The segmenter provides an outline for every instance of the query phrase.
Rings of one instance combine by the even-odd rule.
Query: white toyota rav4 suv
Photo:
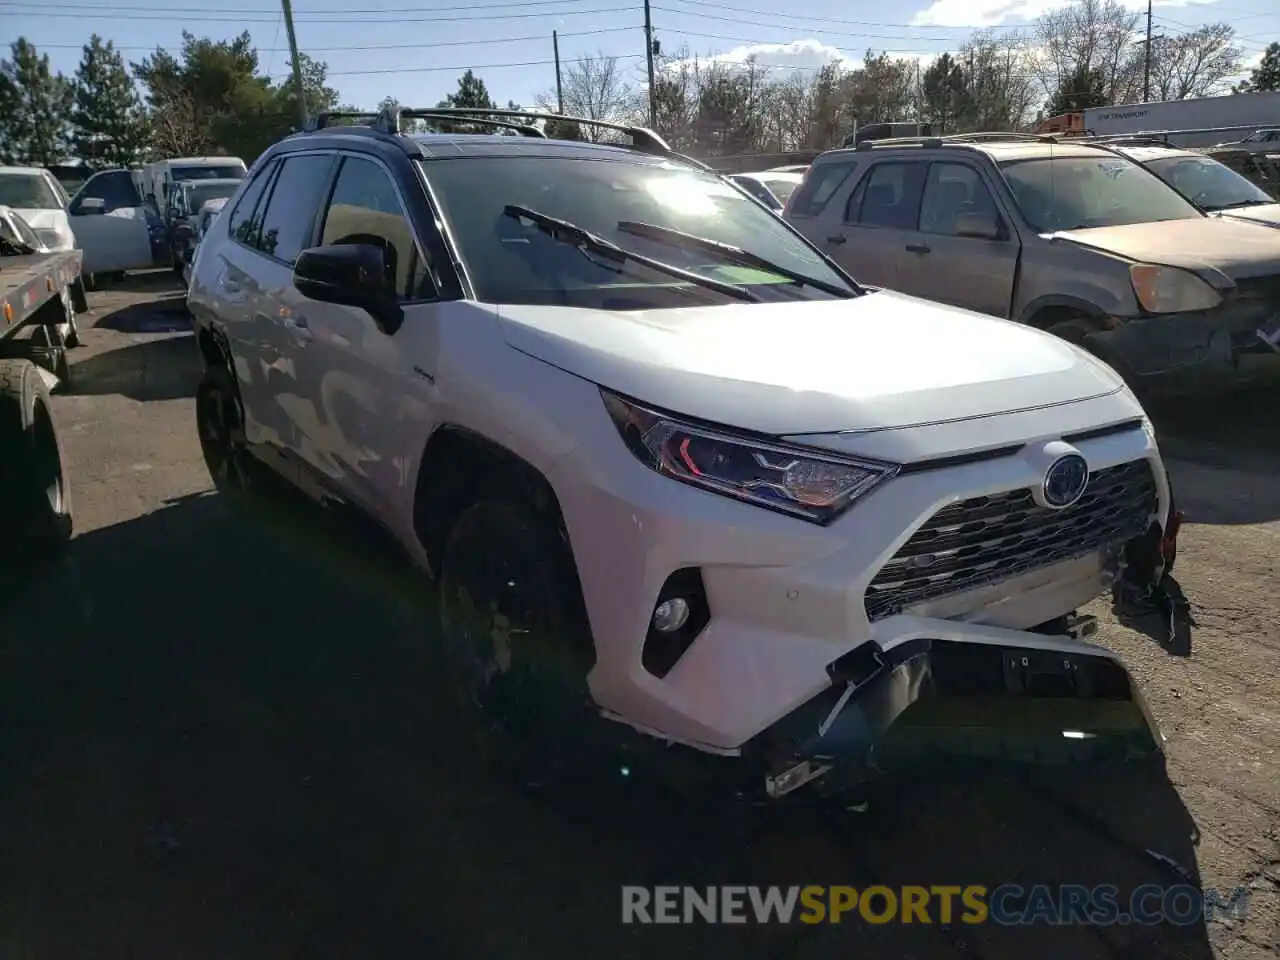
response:
[[[814,791],[875,765],[889,726],[934,726],[946,695],[968,704],[964,727],[984,727],[1012,697],[1029,706],[1006,739],[1043,725],[1073,744],[1158,747],[1160,737],[1124,669],[1108,651],[1084,641],[1089,619],[1073,613],[1122,577],[1157,578],[1170,490],[1151,427],[1137,401],[1112,369],[1074,346],[1025,326],[858,285],[790,227],[714,173],[673,153],[650,131],[623,127],[627,146],[551,140],[511,118],[504,133],[400,134],[402,115],[439,123],[440,111],[395,112],[344,127],[328,117],[266,151],[198,248],[188,297],[207,368],[197,398],[200,439],[218,486],[235,491],[267,465],[319,499],[351,505],[378,521],[440,585],[441,646],[451,688],[485,743],[553,764],[602,742],[703,758],[777,798],[812,780]],[[1051,704],[1087,706],[1065,722]]]

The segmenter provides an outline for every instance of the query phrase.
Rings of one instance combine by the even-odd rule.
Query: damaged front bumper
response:
[[[1240,298],[1209,311],[1114,320],[1110,329],[1089,334],[1087,347],[1117,368],[1135,388],[1140,387],[1147,395],[1167,393],[1213,393],[1280,378],[1280,306],[1259,300]]]
[[[838,795],[886,775],[916,773],[923,767],[941,770],[949,765],[1117,762],[1163,754],[1163,737],[1139,690],[1115,654],[1069,634],[1050,635],[923,618],[903,617],[900,639],[889,645],[865,644],[830,665],[832,686],[744,746],[741,757],[753,768],[755,785],[742,792],[746,798],[775,801],[801,790],[809,797]],[[1065,624],[1067,631],[1086,633],[1087,618]]]

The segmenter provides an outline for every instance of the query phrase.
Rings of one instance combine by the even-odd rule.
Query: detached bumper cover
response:
[[[1264,298],[1241,297],[1210,311],[1123,320],[1115,329],[1090,335],[1089,346],[1111,361],[1132,380],[1172,390],[1212,390],[1280,375],[1280,298],[1273,303]]]
[[[1118,658],[1105,649],[1073,638],[921,620],[914,636],[886,649],[869,643],[831,665],[832,686],[744,747],[743,756],[760,773],[763,795],[773,800],[804,787],[807,794],[833,794],[888,774],[905,774],[954,762],[1041,764],[1126,761],[1163,753],[1163,738],[1142,696]]]

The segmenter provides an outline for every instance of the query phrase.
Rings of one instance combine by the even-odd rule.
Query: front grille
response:
[[[917,604],[983,586],[1126,542],[1146,531],[1159,499],[1149,461],[1140,460],[1092,472],[1083,498],[1067,509],[1053,510],[1036,505],[1029,490],[1018,490],[965,500],[945,507],[920,528],[873,579],[866,593],[865,609],[872,622]]]
[[[1241,300],[1259,301],[1270,306],[1280,306],[1280,274],[1268,276],[1249,278],[1236,281],[1236,285],[1238,296]]]

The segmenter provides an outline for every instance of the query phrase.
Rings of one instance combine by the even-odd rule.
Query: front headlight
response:
[[[649,468],[682,482],[821,525],[830,524],[869,491],[898,472],[898,465],[830,455],[808,449],[727,433],[715,428],[680,421],[637,405],[602,389],[604,404],[629,449]]]
[[[1212,309],[1222,302],[1223,296],[1210,285],[1194,274],[1181,269],[1149,264],[1136,264],[1130,267],[1131,282],[1139,303],[1146,312],[1160,314],[1195,311]]]

